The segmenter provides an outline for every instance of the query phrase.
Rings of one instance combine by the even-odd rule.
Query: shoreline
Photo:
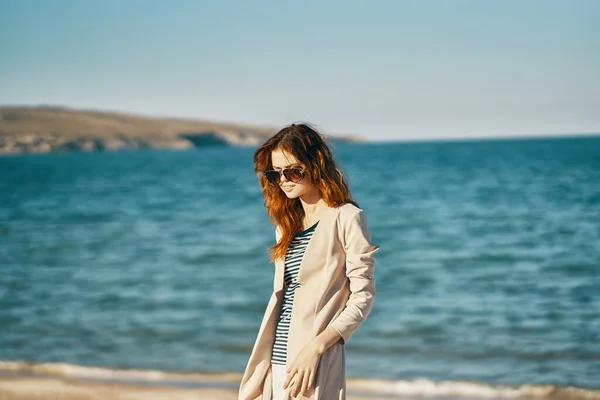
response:
[[[160,382],[134,382],[86,378],[67,378],[44,376],[5,376],[0,374],[0,400],[38,400],[47,399],[50,394],[54,400],[155,400],[168,398],[174,400],[194,400],[198,399],[215,400],[237,400],[239,383],[220,384],[205,382],[199,388],[197,383],[193,383],[193,387],[185,387],[185,384],[172,382],[167,385]],[[347,400],[411,400],[407,398],[388,395],[355,394],[349,391]]]
[[[120,369],[60,363],[48,363],[28,361],[0,361],[0,400],[42,399],[44,394],[52,393],[53,399],[77,400],[98,399],[109,399],[153,400],[157,398],[182,399],[236,399],[242,374],[235,372],[209,372]],[[347,377],[347,394],[349,400],[386,399],[406,400],[419,398],[452,400],[471,399],[509,399],[600,400],[600,388],[591,388],[529,383],[513,385],[463,381],[435,381],[424,378],[405,380]]]

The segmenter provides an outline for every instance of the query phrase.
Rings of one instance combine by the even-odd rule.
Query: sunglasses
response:
[[[277,170],[270,170],[265,172],[264,174],[269,183],[274,185],[278,185],[281,179],[281,175],[285,176],[286,179],[294,183],[297,183],[302,180],[304,176],[304,172],[303,168],[299,167],[293,167],[291,168],[285,168],[279,171]]]

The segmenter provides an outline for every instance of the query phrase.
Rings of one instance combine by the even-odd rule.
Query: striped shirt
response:
[[[286,286],[283,302],[276,330],[275,343],[274,341],[271,363],[274,364],[286,365],[287,342],[295,290],[300,285],[297,281],[300,266],[305,250],[312,235],[319,221],[318,220],[315,224],[303,231],[297,233],[287,249],[285,260],[285,264],[284,279]]]

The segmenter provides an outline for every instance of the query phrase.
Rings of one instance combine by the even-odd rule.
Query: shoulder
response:
[[[364,210],[351,203],[346,203],[338,207],[339,217],[340,221],[344,222],[350,220],[358,218],[365,218]]]
[[[372,240],[368,225],[367,217],[363,209],[351,203],[347,203],[339,207],[339,212],[338,235],[342,244],[347,252],[352,247],[367,245],[372,245]]]
[[[351,203],[346,203],[338,208],[338,228],[347,233],[356,230],[360,230],[362,231],[367,229],[368,221],[365,211],[361,208]]]

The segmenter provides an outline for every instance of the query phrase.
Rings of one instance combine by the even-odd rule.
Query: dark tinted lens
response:
[[[270,170],[265,172],[265,176],[270,183],[275,184],[279,184],[280,174],[279,172],[274,170]]]
[[[286,178],[290,181],[295,183],[300,181],[302,178],[302,170],[299,168],[291,168],[289,169],[285,169],[283,173]]]

